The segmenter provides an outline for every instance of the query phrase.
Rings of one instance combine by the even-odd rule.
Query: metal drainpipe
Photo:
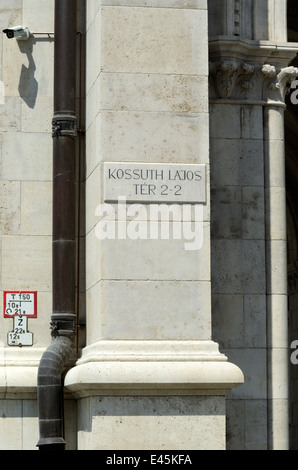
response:
[[[77,134],[76,103],[76,56],[77,0],[55,0],[55,45],[54,90],[53,143],[53,241],[52,245],[53,279],[53,310],[51,318],[52,342],[42,356],[38,371],[38,383],[37,390],[38,396],[40,439],[37,445],[40,450],[64,450],[66,443],[64,439],[63,424],[63,375],[74,351],[74,342],[76,327],[76,189],[76,156]]]

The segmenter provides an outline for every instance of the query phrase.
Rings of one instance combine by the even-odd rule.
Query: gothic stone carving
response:
[[[252,65],[240,62],[232,61],[221,61],[223,62],[211,63],[210,66],[210,74],[213,79],[215,87],[220,98],[225,99],[230,98],[232,94],[237,80],[241,77],[248,77],[252,75],[254,71],[254,67]],[[250,80],[246,79],[242,79],[241,85],[245,84],[243,88],[245,92],[250,88]]]
[[[254,65],[243,62],[231,61],[222,61],[210,63],[210,75],[211,85],[215,93],[215,98],[226,99],[233,99],[243,101],[250,100],[268,102],[284,103],[286,93],[289,92],[291,83],[298,78],[298,68],[292,67],[288,67],[279,69],[269,64],[259,65]]]

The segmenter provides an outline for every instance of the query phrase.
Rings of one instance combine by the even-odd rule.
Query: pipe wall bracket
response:
[[[78,135],[77,124],[77,117],[69,114],[56,114],[53,119],[52,122],[52,136],[53,138],[61,136],[66,136],[75,137]]]

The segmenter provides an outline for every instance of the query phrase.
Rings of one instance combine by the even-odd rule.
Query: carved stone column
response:
[[[273,78],[265,90],[267,94],[267,104],[264,108],[264,152],[265,174],[266,228],[266,260],[267,282],[268,361],[269,442],[270,449],[287,449],[289,428],[288,421],[288,316],[287,267],[286,202],[285,164],[284,143],[284,112],[285,108],[284,101],[289,85],[298,75],[298,69],[291,67],[283,68],[278,74],[274,67],[264,66],[263,73]]]
[[[211,212],[213,266],[213,322],[216,339],[231,361],[242,367],[246,381],[243,386],[229,395],[228,408],[228,433],[233,444],[247,449],[257,445],[262,449],[288,449],[288,344],[286,227],[284,127],[285,96],[292,82],[298,75],[298,69],[287,66],[294,54],[294,47],[290,46],[286,48],[266,42],[256,42],[234,37],[222,37],[210,39],[211,177],[213,201]],[[254,436],[248,423],[252,413],[256,416]],[[243,434],[233,435],[233,428],[236,422],[242,426]],[[227,316],[230,327],[228,338],[223,320]],[[264,429],[258,435],[258,429]]]

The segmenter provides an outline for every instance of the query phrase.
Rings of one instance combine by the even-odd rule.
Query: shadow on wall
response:
[[[38,42],[45,41],[54,41],[54,38],[43,38],[37,39],[31,36],[28,40],[24,41],[18,41],[18,45],[21,53],[26,54],[28,59],[28,67],[23,64],[22,65],[18,89],[20,96],[28,106],[33,109],[35,105],[38,92],[38,83],[35,77],[36,65],[33,56],[33,49],[34,45]]]
[[[36,66],[34,61],[33,54],[33,46],[35,42],[35,38],[30,38],[26,41],[18,41],[18,45],[21,52],[27,55],[28,61],[28,67],[22,64],[20,79],[18,89],[20,95],[25,102],[30,108],[34,108],[38,91],[38,83],[35,77]]]

